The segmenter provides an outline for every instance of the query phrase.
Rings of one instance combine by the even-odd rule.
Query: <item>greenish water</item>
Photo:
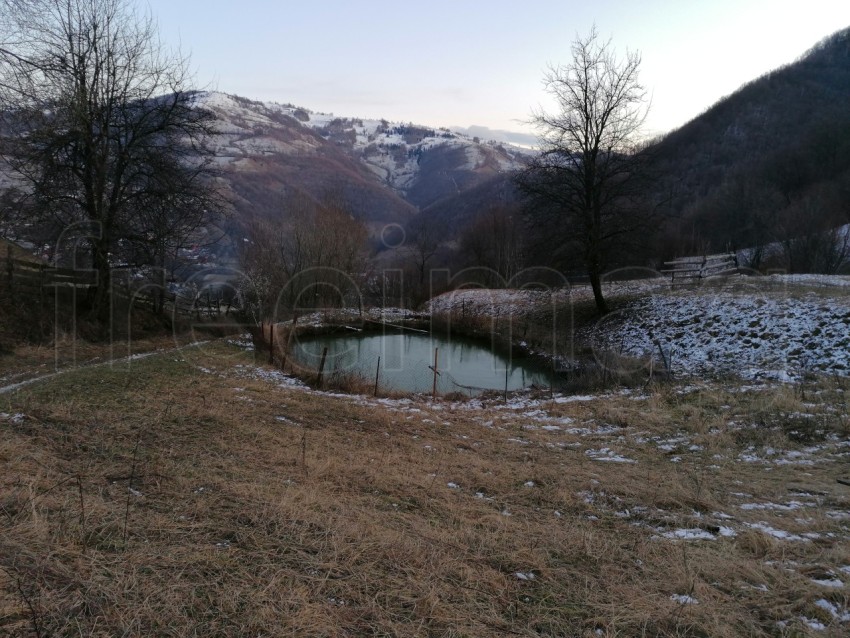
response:
[[[533,385],[547,387],[552,383],[552,374],[540,365],[527,359],[509,358],[476,340],[454,337],[450,339],[440,336],[409,333],[387,334],[367,334],[357,333],[304,338],[292,344],[293,357],[302,364],[318,369],[323,349],[328,348],[324,374],[331,374],[335,371],[358,373],[370,381],[374,380],[380,356],[379,384],[381,388],[413,392],[431,392],[434,376],[430,366],[434,366],[434,355],[437,348],[438,393],[459,392],[476,394],[486,390],[505,390],[507,370],[507,390],[519,390]]]

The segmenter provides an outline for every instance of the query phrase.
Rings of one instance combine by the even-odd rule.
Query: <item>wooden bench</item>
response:
[[[659,272],[671,275],[671,281],[673,285],[681,285],[696,284],[707,278],[735,274],[738,270],[738,262],[736,253],[719,254],[679,258],[675,260],[664,263],[665,268]]]

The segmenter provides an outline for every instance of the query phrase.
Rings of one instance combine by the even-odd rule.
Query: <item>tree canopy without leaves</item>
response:
[[[367,231],[363,223],[353,218],[346,202],[339,193],[328,193],[319,203],[297,191],[286,197],[277,216],[273,218],[253,217],[245,229],[246,236],[240,247],[240,261],[245,277],[242,283],[244,296],[256,320],[279,320],[291,311],[297,312],[322,307],[361,306],[361,288],[367,275],[366,257]]]
[[[539,130],[540,153],[518,177],[518,186],[527,199],[529,212],[537,234],[549,243],[549,253],[567,259],[577,254],[587,271],[599,312],[608,311],[601,289],[601,276],[616,253],[625,251],[638,230],[651,224],[652,215],[643,200],[644,186],[643,160],[639,147],[639,132],[647,112],[646,91],[639,81],[640,54],[630,52],[620,61],[609,42],[601,42],[594,27],[587,37],[577,39],[572,46],[572,58],[569,63],[550,67],[544,79],[545,88],[554,99],[557,109],[552,113],[540,111],[532,117]]]
[[[203,143],[211,130],[212,114],[199,106],[189,85],[188,60],[165,50],[159,42],[156,25],[150,16],[138,14],[129,0],[0,0],[0,107],[2,111],[3,152],[20,184],[20,205],[32,222],[52,223],[57,235],[76,225],[86,226],[93,267],[100,277],[92,310],[101,316],[107,305],[111,266],[119,246],[133,246],[136,254],[147,254],[155,266],[163,266],[165,249],[205,224],[222,208],[214,187],[211,156]]]

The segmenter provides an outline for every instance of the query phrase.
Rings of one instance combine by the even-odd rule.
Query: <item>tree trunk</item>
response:
[[[601,274],[597,265],[591,264],[588,269],[588,273],[597,309],[600,315],[608,314],[609,309],[602,293],[601,278]]]

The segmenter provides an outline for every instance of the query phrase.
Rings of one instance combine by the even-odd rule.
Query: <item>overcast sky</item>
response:
[[[190,53],[200,85],[258,100],[284,102],[345,116],[384,118],[438,126],[486,126],[490,128],[532,132],[524,123],[533,107],[548,105],[540,82],[547,64],[568,61],[571,41],[587,33],[595,22],[602,37],[610,37],[619,53],[635,49],[643,55],[641,78],[653,97],[647,132],[661,132],[680,126],[747,81],[795,59],[821,39],[850,25],[850,0],[434,0],[424,3],[396,0],[146,0],[158,22],[164,42]]]

